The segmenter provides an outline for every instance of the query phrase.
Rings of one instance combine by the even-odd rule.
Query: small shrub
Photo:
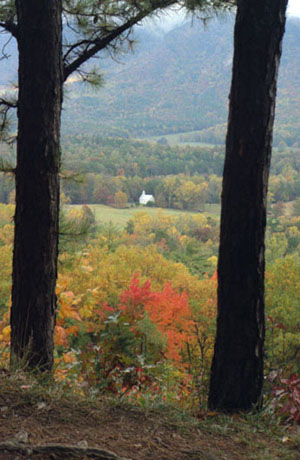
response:
[[[300,424],[300,378],[296,374],[292,374],[288,379],[280,378],[280,386],[274,388],[272,393],[274,398],[274,402],[275,408],[285,418],[288,423]]]

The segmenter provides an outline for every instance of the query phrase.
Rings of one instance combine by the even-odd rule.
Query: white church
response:
[[[155,201],[154,196],[150,194],[146,194],[145,191],[144,189],[139,199],[140,206],[141,205],[147,205],[147,203],[152,202],[154,203]]]

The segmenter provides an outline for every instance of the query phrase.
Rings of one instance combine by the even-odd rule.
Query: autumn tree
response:
[[[61,110],[63,73],[61,48],[62,38],[61,2],[53,0],[28,0],[24,1],[18,0],[16,4],[17,22],[15,34],[18,43],[19,57],[18,137],[17,142],[16,193],[15,227],[11,324],[11,347],[12,357],[24,358],[32,366],[39,366],[44,369],[51,369],[53,362],[53,336],[55,321],[55,288],[57,275],[59,190],[60,145],[60,114]]]
[[[264,337],[265,333],[264,310],[264,271],[265,267],[264,242],[266,220],[266,202],[271,153],[273,127],[278,69],[280,60],[282,39],[284,35],[287,0],[238,0],[234,39],[234,53],[233,70],[223,183],[220,244],[218,270],[218,307],[217,334],[211,373],[209,404],[210,408],[230,412],[260,407],[262,403]]]
[[[114,198],[114,199],[116,207],[124,209],[127,205],[128,198],[126,194],[127,193],[125,193],[120,190],[119,190],[115,193]]]
[[[206,199],[208,183],[204,182],[200,184],[196,184],[191,181],[187,180],[187,181],[182,182],[175,192],[175,199],[180,210],[181,209],[195,209],[201,211],[203,211]]]

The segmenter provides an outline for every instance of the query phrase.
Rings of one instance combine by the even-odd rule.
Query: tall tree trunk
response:
[[[60,0],[16,0],[18,28],[19,68],[18,133],[17,146],[15,232],[13,264],[13,277],[11,323],[11,357],[18,360],[23,359],[25,364],[45,370],[51,370],[53,363],[53,338],[56,302],[55,289],[57,274],[59,194],[60,138],[60,120],[62,97],[62,70],[61,45],[62,33]]]
[[[239,0],[235,28],[233,73],[231,90],[225,164],[224,166],[218,275],[218,308],[217,331],[211,374],[209,401],[210,408],[229,412],[249,409],[260,406],[262,402],[264,335],[265,331],[264,316],[264,290],[265,248],[264,243],[266,220],[266,201],[271,152],[278,69],[281,55],[281,47],[285,24],[285,14],[288,0]]]

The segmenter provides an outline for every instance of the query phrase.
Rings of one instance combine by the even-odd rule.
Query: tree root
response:
[[[43,454],[51,455],[66,459],[69,458],[90,458],[100,460],[133,460],[126,458],[117,456],[115,453],[94,447],[80,447],[72,445],[58,444],[34,445],[22,443],[10,442],[4,442],[0,444],[0,452],[16,452],[20,454],[26,455]]]

